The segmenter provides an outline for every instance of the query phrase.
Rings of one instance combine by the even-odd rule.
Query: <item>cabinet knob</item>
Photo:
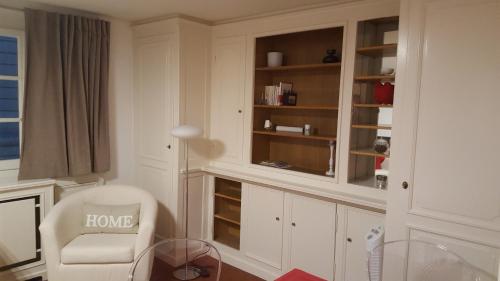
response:
[[[242,110],[240,109],[239,108],[238,113],[242,113]]]
[[[407,189],[408,187],[408,182],[404,181],[402,183],[402,187],[403,189]]]
[[[278,221],[281,219],[278,217],[275,218],[277,222]]]
[[[347,238],[348,243],[349,242],[352,242],[352,239],[351,238]]]
[[[167,148],[170,149],[171,149],[171,145],[167,145]]]
[[[291,225],[295,227],[296,226],[295,222],[291,222],[293,223]]]

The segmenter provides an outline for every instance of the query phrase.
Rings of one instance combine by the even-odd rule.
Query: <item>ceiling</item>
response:
[[[313,6],[337,2],[347,2],[344,0],[32,0],[32,1],[50,5],[81,10],[110,16],[131,21],[135,21],[168,15],[177,14],[181,14],[213,22],[228,20],[244,17],[255,16],[260,14],[281,12],[279,11],[297,9],[306,6]]]

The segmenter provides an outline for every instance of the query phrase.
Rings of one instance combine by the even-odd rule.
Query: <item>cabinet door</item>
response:
[[[289,212],[289,217],[287,220],[288,236],[287,247],[287,270],[297,268],[328,280],[333,280],[335,247],[336,217],[336,204],[329,202],[302,196],[291,194],[287,194],[287,206],[285,207]]]
[[[384,221],[384,215],[382,214],[356,208],[352,207],[342,206],[338,211],[339,221],[338,226],[337,249],[337,253],[341,254],[336,257],[342,260],[337,260],[337,269],[336,279],[340,281],[368,281],[367,256],[368,258],[366,247],[365,236],[372,227],[383,225]]]
[[[174,71],[177,61],[174,54],[175,43],[171,37],[150,37],[138,39],[135,43],[135,111],[134,115],[135,129],[136,163],[136,179],[139,186],[146,189],[154,195],[161,205],[159,213],[159,223],[157,227],[158,233],[165,237],[170,237],[174,235],[175,226],[172,217],[176,212],[175,195],[172,190],[173,185],[172,181],[173,157],[174,144],[169,132],[173,126],[173,103],[176,86]]]
[[[243,250],[246,256],[267,264],[277,269],[281,269],[282,257],[283,218],[283,210],[284,192],[275,189],[253,185],[244,184],[243,195],[242,210],[244,218],[243,225]]]
[[[399,92],[406,93],[395,98],[395,114],[403,118],[395,118],[391,162],[397,167],[391,171],[397,181],[390,182],[388,218],[395,218],[394,223],[389,224],[388,232],[397,231],[391,226],[400,227],[400,239],[407,236],[406,224],[411,226],[409,213],[416,216],[433,218],[493,230],[500,231],[500,189],[498,185],[498,162],[500,150],[486,148],[497,146],[500,141],[500,125],[498,83],[500,75],[500,37],[497,32],[500,22],[498,1],[494,0],[433,0],[403,1],[401,13],[402,24],[406,28],[400,29],[403,47],[407,48],[407,62],[397,69],[403,83],[396,82],[396,87],[403,85]],[[408,182],[409,189],[401,188],[403,180]],[[472,55],[464,55],[463,50],[474,50]]]
[[[246,43],[245,37],[230,37],[232,38],[215,39],[214,46],[213,77],[212,82],[211,105],[211,138],[214,144],[212,151],[213,158],[229,162],[241,163],[243,156],[243,109]]]
[[[500,150],[488,148],[499,146],[500,140],[500,115],[497,110],[500,100],[498,85],[500,70],[499,1],[492,0],[402,0],[401,5],[399,50],[405,50],[398,58],[396,88],[401,87],[396,93],[405,93],[395,97],[393,132],[391,155],[391,176],[389,180],[386,233],[386,240],[407,239],[413,230],[422,230],[485,245],[500,246],[500,189],[498,185],[498,162],[500,158]],[[469,54],[464,54],[464,50],[474,50]],[[463,258],[474,260],[474,255]],[[473,252],[463,252],[469,255]]]

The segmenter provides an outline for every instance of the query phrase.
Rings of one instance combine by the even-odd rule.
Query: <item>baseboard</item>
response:
[[[263,279],[271,281],[279,277],[281,273],[268,270],[257,264],[252,262],[247,258],[243,256],[238,250],[230,249],[226,246],[220,244],[216,242],[212,242],[221,254],[221,258],[223,262],[239,269]]]

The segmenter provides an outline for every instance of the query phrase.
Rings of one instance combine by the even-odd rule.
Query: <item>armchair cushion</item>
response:
[[[63,248],[61,252],[61,262],[64,264],[105,264],[130,263],[134,261],[135,246],[137,235],[135,234],[116,234],[100,233],[98,234],[87,234],[79,235],[65,246]]]

